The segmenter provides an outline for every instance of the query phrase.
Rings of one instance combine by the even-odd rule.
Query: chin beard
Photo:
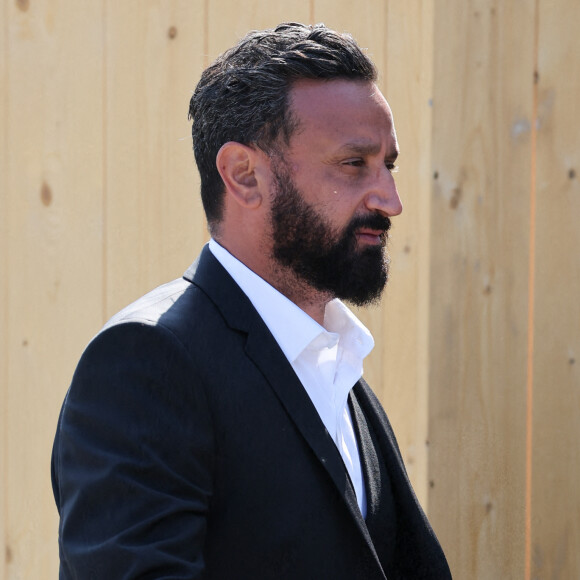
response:
[[[325,217],[306,202],[287,172],[277,170],[275,174],[276,188],[273,194],[271,215],[273,234],[273,258],[280,265],[288,268],[300,279],[315,289],[358,306],[362,306],[377,302],[380,298],[388,279],[389,258],[386,252],[387,234],[391,224],[389,218],[376,213],[355,217],[343,230],[338,232],[331,227]],[[363,227],[382,231],[380,245],[359,247],[355,231]]]

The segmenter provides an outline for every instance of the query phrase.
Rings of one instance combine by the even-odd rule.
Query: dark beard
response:
[[[377,213],[356,217],[341,231],[335,231],[328,223],[326,219],[304,200],[288,172],[278,166],[275,170],[276,189],[273,193],[271,216],[273,232],[273,257],[280,265],[290,268],[295,275],[317,290],[329,293],[333,296],[359,306],[367,305],[378,301],[387,282],[388,276],[388,258],[385,248],[391,223],[389,218]],[[380,245],[357,248],[356,230],[362,227],[383,231]]]

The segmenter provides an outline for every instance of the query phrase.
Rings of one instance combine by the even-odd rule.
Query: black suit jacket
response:
[[[358,409],[363,412],[390,477],[397,513],[397,538],[371,538],[339,453],[292,368],[249,300],[207,248],[183,278],[160,287],[116,315],[92,341],[81,358],[61,412],[53,453],[52,475],[55,496],[61,519],[59,533],[62,578],[241,579],[339,579],[450,578],[446,560],[410,486],[389,422],[374,394],[361,379],[354,389]],[[381,562],[377,542],[395,542],[393,563]]]

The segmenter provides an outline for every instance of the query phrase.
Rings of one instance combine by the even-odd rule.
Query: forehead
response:
[[[367,143],[389,149],[397,148],[396,135],[391,110],[383,95],[374,82],[342,79],[335,79],[330,81],[302,80],[294,84],[290,91],[290,107],[298,123],[297,132],[290,142],[301,141],[312,144],[316,141],[324,142],[330,146],[332,142],[339,146],[343,143],[354,142]]]

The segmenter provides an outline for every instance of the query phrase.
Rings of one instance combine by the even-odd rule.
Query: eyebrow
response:
[[[371,155],[369,156],[376,155],[380,152],[381,148],[380,144],[369,142],[356,142],[347,142],[338,149],[337,154],[357,154],[362,156]],[[385,158],[393,161],[399,156],[399,150],[396,148],[392,148],[390,152],[388,152]]]

